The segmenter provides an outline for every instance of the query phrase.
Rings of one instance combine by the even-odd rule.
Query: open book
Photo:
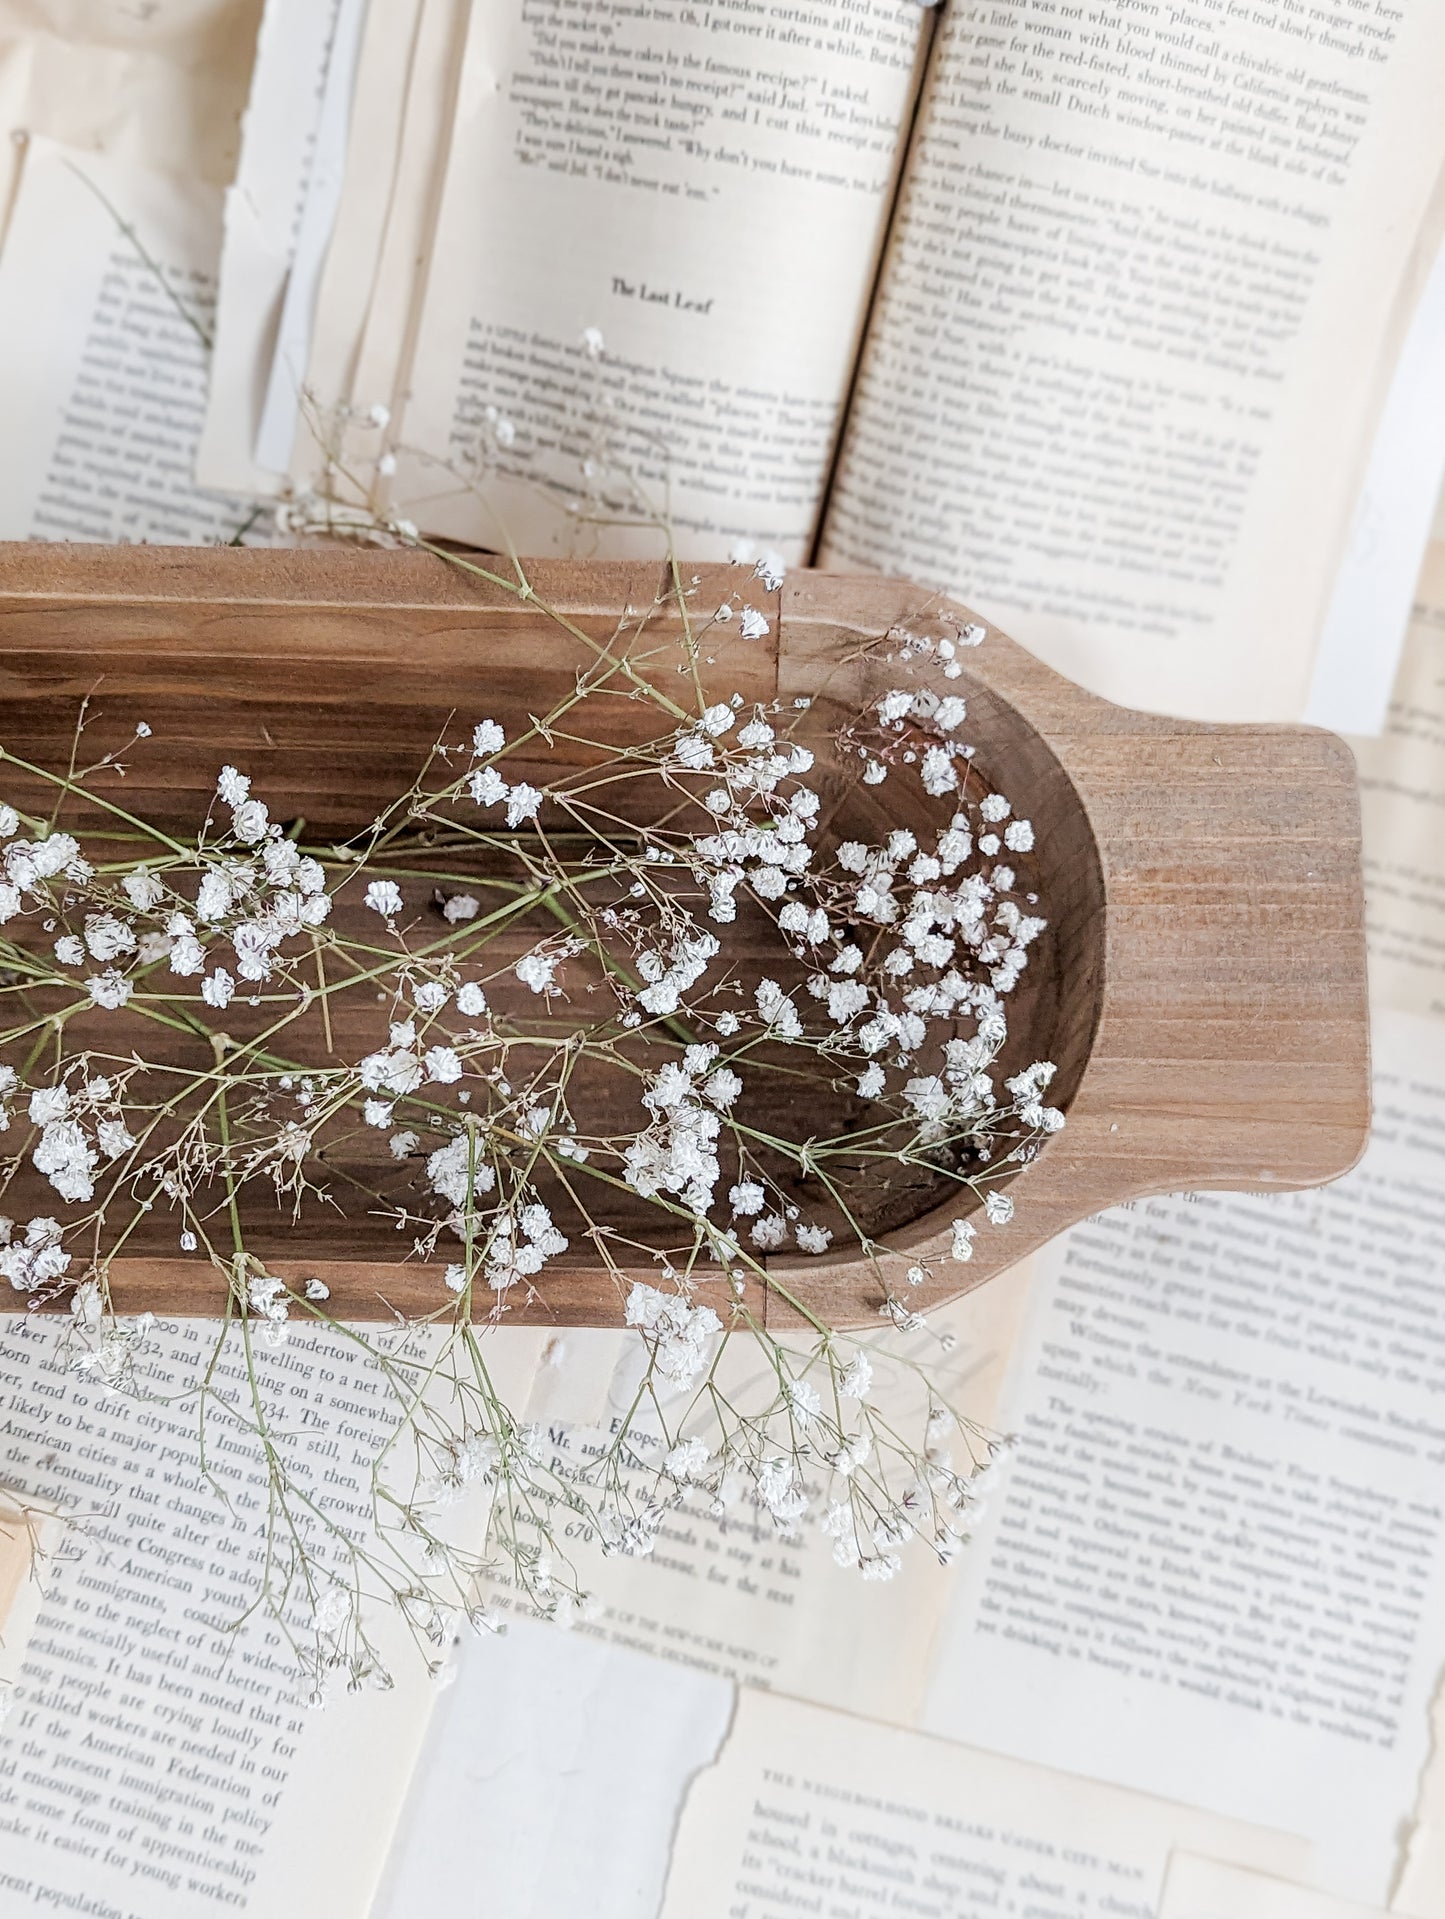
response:
[[[833,566],[896,571],[955,592],[1072,676],[1115,699],[1205,717],[1299,717],[1322,634],[1330,637],[1316,717],[1379,723],[1393,672],[1389,625],[1401,630],[1445,456],[1445,408],[1421,403],[1445,379],[1445,270],[1429,278],[1443,209],[1445,10],[1430,0],[1165,4],[997,0],[925,10],[908,0],[733,0],[612,8],[565,0],[401,0],[370,12],[358,42],[316,87],[318,125],[335,141],[339,90],[351,98],[349,151],[290,234],[295,281],[316,291],[267,331],[246,315],[240,215],[228,220],[217,345],[231,372],[214,387],[200,478],[233,490],[257,485],[257,449],[301,483],[328,475],[433,534],[522,551],[662,551],[649,511],[665,518],[683,558],[719,558],[748,543]],[[275,162],[278,91],[307,55],[273,6],[252,93],[241,177]],[[234,400],[247,353],[257,364],[249,413]],[[1392,431],[1384,473],[1368,471],[1375,429]]]

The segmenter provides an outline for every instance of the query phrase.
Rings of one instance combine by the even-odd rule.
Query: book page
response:
[[[1307,696],[1313,655],[1388,378],[1438,237],[1445,124],[1436,107],[1445,57],[1445,10],[1428,0],[1364,7],[1345,0],[1208,0],[1117,9],[1052,0],[950,8],[943,17],[824,529],[824,564],[896,572],[954,591],[1069,676],[1120,702],[1205,719],[1298,718]]]
[[[1180,1853],[1172,1858],[1157,1919],[1388,1919],[1384,1909],[1338,1900],[1325,1893],[1216,1860]]]
[[[1316,1842],[1321,1882],[1345,1897],[1383,1900],[1429,1746],[1428,1709],[1445,1656],[1445,1155],[1445,1025],[1387,1011],[1376,1020],[1376,1128],[1361,1166],[1330,1187],[1292,1195],[1194,1195],[1119,1208],[1072,1230],[1041,1259],[1031,1321],[1004,1393],[1001,1420],[1020,1437],[1019,1456],[959,1573],[924,1716],[928,1729],[1302,1833]]]
[[[341,0],[301,8],[270,0],[261,24],[236,176],[226,189],[213,352],[205,422],[195,460],[199,483],[240,493],[275,493],[282,474],[256,463],[256,438],[313,165],[318,125]]]
[[[578,1576],[603,1607],[599,1619],[573,1626],[574,1633],[737,1681],[792,1693],[849,1710],[908,1722],[922,1709],[934,1641],[958,1569],[941,1566],[922,1549],[908,1553],[896,1579],[866,1584],[855,1569],[834,1564],[831,1543],[813,1523],[789,1541],[762,1508],[744,1498],[717,1517],[698,1498],[668,1516],[648,1557],[606,1556],[584,1541]],[[890,1348],[930,1368],[941,1396],[982,1427],[994,1423],[998,1389],[1029,1296],[1032,1262],[1025,1262],[931,1316],[928,1329],[903,1341],[892,1333],[878,1342],[874,1394],[901,1433],[921,1432],[922,1407],[904,1369],[884,1356]],[[622,1362],[607,1382],[605,1411],[592,1429],[548,1418],[544,1435],[549,1463],[566,1470],[583,1470],[611,1438],[634,1399],[641,1347],[629,1337]],[[735,1342],[738,1404],[746,1404],[748,1369],[763,1363],[742,1334]],[[563,1333],[564,1354],[556,1383],[548,1388],[545,1360],[533,1393],[568,1397],[566,1342],[575,1336]],[[499,1590],[493,1602],[506,1612],[511,1596]]]
[[[1442,1665],[1432,1709],[1430,1759],[1421,1777],[1418,1794],[1408,1819],[1403,1825],[1399,1864],[1389,1900],[1390,1911],[1417,1919],[1445,1919],[1445,1665]]]
[[[338,0],[331,30],[302,199],[255,440],[255,460],[262,472],[284,473],[289,463],[294,435],[297,392],[305,378],[321,278],[341,193],[344,166],[351,132],[354,92],[367,0]]]
[[[379,1620],[376,1635],[393,1665],[395,1687],[349,1695],[338,1685],[322,1710],[309,1709],[276,1626],[259,1620],[229,1639],[217,1626],[237,1619],[252,1598],[265,1547],[266,1498],[254,1446],[238,1433],[212,1434],[228,1507],[198,1470],[196,1405],[185,1398],[217,1335],[205,1322],[161,1322],[138,1350],[142,1397],[107,1392],[97,1375],[70,1371],[59,1345],[63,1322],[38,1316],[0,1326],[0,1375],[7,1388],[0,1463],[7,1484],[72,1516],[74,1549],[46,1568],[38,1620],[0,1741],[0,1806],[7,1912],[84,1910],[82,1897],[138,1919],[188,1919],[221,1910],[279,1919],[302,1913],[365,1914],[432,1706],[433,1688],[397,1617]],[[338,1338],[317,1328],[257,1357],[282,1430],[334,1429],[308,1453],[310,1489],[362,1516],[370,1464],[393,1429],[373,1370]],[[499,1391],[524,1400],[539,1345],[537,1334],[505,1332],[491,1349]],[[222,1376],[236,1373],[235,1345]]]
[[[0,235],[4,232],[29,137],[40,136],[147,168],[168,168],[220,188],[232,177],[262,0],[62,0],[29,0],[28,4],[7,6],[0,20]]]
[[[401,414],[452,131],[456,89],[470,10],[468,0],[399,0],[367,12],[358,67],[356,105],[338,205],[321,281],[302,405],[295,418],[290,473],[298,488],[326,486],[348,501],[383,505],[375,466],[386,441],[367,416],[377,404]]]
[[[221,195],[209,186],[37,140],[32,143],[0,263],[0,364],[25,371],[10,384],[6,418],[6,458],[0,471],[0,538],[185,544],[268,536],[252,503],[199,491],[191,475],[205,408],[209,328],[213,313]]]
[[[634,474],[648,511],[669,515],[679,551],[691,559],[724,558],[739,540],[761,541],[798,560],[811,542],[882,238],[929,15],[911,0],[718,0],[704,7],[583,6],[579,0],[502,0],[473,8],[448,169],[399,440],[398,509],[430,532],[494,545],[505,536],[529,553],[566,550],[601,540],[610,554],[664,552],[656,525],[637,522],[621,469]],[[580,533],[572,501],[606,526]]]
[[[1347,734],[1378,735],[1385,725],[1445,470],[1445,246],[1439,247],[1397,361],[1371,449],[1348,540],[1335,581],[1319,641],[1304,720]]]
[[[733,1716],[734,1692],[731,1682],[531,1621],[519,1621],[500,1637],[470,1638],[459,1647],[455,1682],[440,1694],[380,1893],[367,1919],[413,1919],[432,1914],[461,1919],[654,1919],[661,1901],[677,1818],[692,1774],[715,1758]]]
[[[1445,542],[1436,539],[1428,549],[1383,736],[1377,740],[1353,740],[1360,780],[1372,996],[1378,1001],[1420,1013],[1445,1015]]]
[[[12,1491],[0,1492],[0,1723],[13,1700],[13,1687],[19,1677],[40,1609],[44,1584],[53,1555],[63,1547],[64,1522],[49,1505],[28,1495],[20,1498]]]
[[[1180,1846],[1292,1876],[1308,1871],[1308,1849],[1301,1841],[1105,1785],[768,1695],[744,1691],[723,1753],[691,1788],[676,1839],[662,1919],[789,1919],[796,1911],[955,1913],[976,1910],[1098,1919],[1153,1919],[1171,1851]]]

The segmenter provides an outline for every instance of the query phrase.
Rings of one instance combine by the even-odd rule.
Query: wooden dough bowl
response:
[[[964,693],[978,766],[1035,822],[1037,888],[1050,925],[1011,1004],[1021,1055],[1058,1063],[1051,1094],[1068,1123],[1012,1181],[1017,1217],[1004,1229],[982,1223],[970,1265],[939,1259],[958,1198],[924,1194],[917,1217],[888,1222],[897,1271],[930,1254],[937,1281],[908,1295],[926,1309],[987,1279],[1074,1222],[1129,1198],[1193,1188],[1279,1190],[1319,1184],[1347,1170],[1363,1148],[1370,1113],[1358,805],[1351,755],[1339,738],[1306,727],[1196,725],[1128,711],[1083,692],[992,629],[944,690]],[[276,818],[305,815],[309,836],[352,832],[406,785],[449,721],[536,713],[572,683],[582,649],[534,604],[424,553],[64,547],[0,546],[0,744],[37,764],[64,766],[80,699],[97,693],[97,732],[145,718],[160,749],[128,756],[124,803],[140,816],[193,831],[225,760],[249,770]],[[772,595],[751,579],[745,595],[771,622],[765,641],[709,643],[716,688],[763,701],[808,694],[824,720],[908,681],[898,636],[956,631],[971,615],[903,581],[799,571]],[[252,1225],[252,1244],[285,1279],[324,1278],[338,1312],[361,1319],[436,1308],[440,1266],[398,1260],[391,1225],[368,1217],[336,1225],[334,1214],[294,1229],[274,1214]],[[528,570],[536,597],[600,639],[668,595],[655,563],[545,563]],[[181,1252],[174,1231],[132,1244],[111,1268],[117,1306],[172,1315],[217,1313],[224,1284],[209,1264]],[[769,1275],[833,1325],[875,1322],[883,1287],[875,1265],[844,1255],[769,1257]],[[511,1320],[604,1325],[620,1321],[624,1291],[582,1243],[554,1265],[538,1298],[514,1303]],[[834,830],[864,809],[873,832],[906,816],[914,780],[869,789],[835,780]],[[745,581],[737,567],[698,570],[695,606],[712,609]],[[770,1280],[754,1303],[776,1325],[795,1316]]]

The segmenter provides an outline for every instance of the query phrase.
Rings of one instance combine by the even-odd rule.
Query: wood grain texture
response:
[[[983,1226],[969,1267],[937,1261],[938,1282],[910,1295],[925,1308],[983,1281],[1077,1220],[1127,1198],[1188,1188],[1279,1189],[1317,1184],[1349,1168],[1364,1147],[1369,1111],[1363,915],[1354,762],[1342,741],[1312,728],[1203,726],[1128,711],[1084,693],[992,629],[950,688],[969,699],[968,737],[1035,825],[1052,957],[1034,963],[1016,1002],[1041,1055],[1057,1059],[1068,1125],[1011,1184],[1018,1217],[1004,1230]],[[536,707],[574,668],[541,601],[604,642],[627,606],[640,612],[667,596],[661,568],[644,562],[531,565],[532,602],[420,553],[66,547],[0,546],[0,742],[40,762],[54,758],[84,693],[151,723],[168,750],[154,775],[137,767],[126,803],[161,820],[193,821],[222,756],[246,765],[280,817],[288,806],[328,833],[356,825],[402,783],[450,713],[490,713],[507,699]],[[853,706],[911,672],[899,636],[951,631],[973,616],[924,590],[895,580],[797,572],[773,596],[748,586],[773,623],[767,642],[721,647],[718,671],[749,698],[811,696],[821,713]],[[278,1274],[326,1279],[336,1311],[359,1318],[434,1307],[440,1268],[391,1261],[383,1234],[374,1251],[273,1248]],[[953,1207],[892,1234],[898,1271],[882,1274],[859,1259],[769,1260],[779,1286],[836,1325],[868,1323],[904,1265],[942,1249]],[[217,1275],[181,1254],[116,1261],[112,1279],[121,1309],[204,1314],[220,1306]],[[550,1279],[545,1296],[509,1317],[577,1324],[615,1324],[623,1298],[615,1281],[581,1264]],[[736,568],[697,568],[699,606],[712,606],[740,581]],[[759,1302],[775,1324],[795,1317],[782,1292]],[[903,803],[886,784],[876,804]]]

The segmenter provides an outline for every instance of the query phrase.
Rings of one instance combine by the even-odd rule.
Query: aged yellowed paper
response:
[[[1017,0],[1007,7],[953,7],[943,16],[824,527],[825,563],[894,571],[954,591],[1071,677],[1120,702],[1211,719],[1298,718],[1306,698],[1316,644],[1379,411],[1425,265],[1434,257],[1445,124],[1435,107],[1445,56],[1445,9],[1425,0],[1375,10],[1327,0],[1302,12],[1284,0],[1229,8],[1079,9],[1054,0]]]
[[[902,1576],[885,1585],[864,1584],[855,1570],[833,1564],[830,1543],[815,1525],[786,1540],[761,1510],[741,1500],[719,1516],[692,1504],[667,1520],[649,1557],[603,1556],[579,1539],[584,1582],[602,1604],[601,1617],[587,1629],[615,1644],[881,1718],[912,1722],[921,1711],[954,1570],[917,1553]],[[995,1423],[1000,1384],[1028,1297],[1032,1265],[1025,1262],[937,1314],[928,1328],[906,1340],[879,1335],[875,1360],[877,1385],[899,1430],[921,1432],[924,1409],[907,1360],[930,1367],[939,1392],[982,1428]],[[562,1351],[539,1369],[531,1416],[541,1418],[548,1457],[565,1470],[585,1469],[633,1403],[643,1352],[634,1337],[563,1332],[554,1336]],[[736,1340],[739,1400],[745,1397],[749,1340]],[[592,1421],[587,1427],[570,1423],[580,1413]],[[886,1356],[896,1346],[903,1364]],[[580,1359],[582,1378],[570,1373]]]
[[[1337,1899],[1320,1891],[1223,1861],[1179,1852],[1172,1858],[1157,1919],[1388,1919],[1384,1907],[1367,1907]]]
[[[35,1497],[76,1516],[77,1550],[51,1562],[38,1594],[38,1616],[11,1712],[0,1727],[0,1776],[25,1775],[3,1809],[5,1894],[43,1911],[113,1910],[164,1919],[243,1911],[253,1919],[294,1919],[301,1913],[360,1919],[368,1910],[434,1702],[435,1690],[399,1612],[388,1610],[375,1620],[377,1647],[391,1663],[395,1685],[336,1692],[323,1711],[307,1710],[292,1652],[274,1625],[258,1622],[231,1640],[216,1629],[246,1610],[265,1549],[267,1505],[254,1462],[227,1455],[225,1508],[198,1467],[194,1380],[211,1351],[217,1328],[193,1320],[159,1324],[138,1351],[142,1396],[108,1392],[96,1375],[76,1373],[60,1343],[60,1324],[38,1315],[0,1327],[0,1368],[9,1414],[0,1444],[0,1469],[12,1500]],[[261,1364],[279,1428],[340,1423],[352,1436],[318,1440],[316,1470],[332,1499],[364,1513],[368,1470],[396,1425],[373,1372],[342,1336],[316,1328]],[[511,1405],[525,1404],[542,1337],[523,1329],[496,1334],[487,1356],[497,1389]],[[86,1778],[88,1825],[57,1823],[52,1808],[74,1802],[77,1776]],[[479,1512],[457,1508],[461,1524],[479,1523]]]
[[[0,7],[0,234],[4,229],[28,137],[40,136],[143,167],[164,169],[222,188],[233,174],[262,0],[75,0],[5,0]]]
[[[1384,1011],[1375,1019],[1375,1131],[1362,1165],[1330,1187],[1291,1195],[1194,1194],[1116,1209],[1073,1230],[1041,1256],[1029,1320],[1004,1391],[999,1419],[1018,1436],[1017,1454],[953,1586],[922,1722],[932,1731],[1309,1835],[1324,1884],[1341,1896],[1384,1902],[1430,1745],[1429,1707],[1445,1657],[1445,1419],[1445,1155],[1445,1023]]]
[[[536,552],[597,545],[609,553],[664,551],[654,516],[667,518],[683,555],[722,558],[739,541],[763,541],[798,560],[811,541],[858,345],[916,86],[925,15],[911,0],[859,0],[845,10],[785,1],[627,13],[604,42],[553,11],[505,0],[473,11],[399,450],[398,509],[429,531]]]
[[[226,189],[218,292],[205,421],[197,450],[196,473],[200,484],[229,491],[268,494],[278,491],[282,474],[256,461],[256,439],[314,159],[316,135],[341,0],[297,9],[272,0],[262,20],[237,172]]]
[[[675,1842],[662,1919],[789,1919],[797,1912],[907,1911],[948,1913],[981,1910],[1096,1915],[1154,1913],[1172,1850],[1183,1847],[1295,1877],[1309,1872],[1310,1850],[1301,1840],[1156,1799],[769,1694],[744,1691],[728,1738],[716,1763],[699,1774],[689,1794]]]
[[[1445,542],[1435,540],[1428,549],[1383,736],[1353,741],[1360,779],[1372,995],[1379,1004],[1445,1016]]]
[[[0,363],[25,372],[10,388],[5,419],[7,456],[0,470],[0,537],[163,543],[228,542],[258,519],[252,502],[199,490],[192,474],[204,414],[221,199],[217,188],[99,154],[84,153],[37,138],[31,145],[0,263]]]

